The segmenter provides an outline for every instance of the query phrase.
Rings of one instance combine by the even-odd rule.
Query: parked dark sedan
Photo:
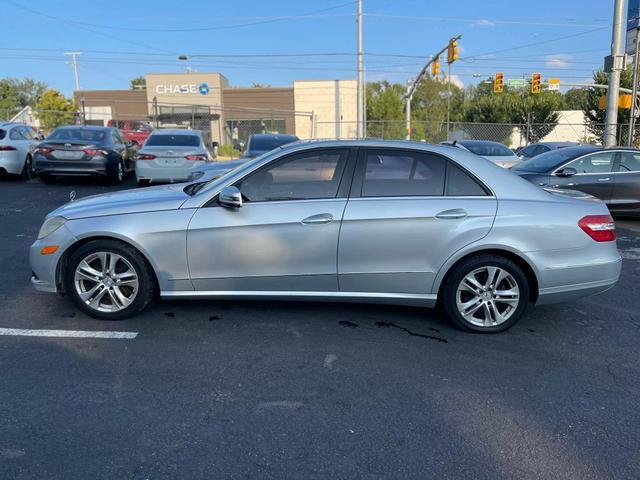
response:
[[[275,134],[254,134],[249,137],[243,156],[244,158],[254,158],[283,145],[300,140],[296,135]]]
[[[612,213],[621,214],[640,214],[640,150],[620,147],[605,149],[601,147],[587,145],[554,150],[524,161],[511,170],[517,174],[533,183],[546,187],[578,190],[592,195],[604,201]]]
[[[575,142],[561,142],[557,141],[555,142],[543,142],[533,143],[525,147],[520,148],[516,150],[516,155],[523,160],[525,160],[550,151],[570,147],[579,146],[582,144]]]
[[[116,184],[122,181],[126,172],[134,170],[135,166],[135,152],[134,145],[126,140],[122,134],[115,128],[88,126],[66,126],[57,128],[42,142],[34,149],[33,162],[34,170],[45,183],[52,181],[54,177],[63,176],[94,176],[107,178],[111,183]]]

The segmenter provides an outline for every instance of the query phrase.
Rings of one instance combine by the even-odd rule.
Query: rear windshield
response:
[[[199,137],[195,135],[177,134],[152,134],[147,140],[145,146],[174,146],[195,147],[200,146],[200,141]]]
[[[100,142],[105,139],[105,130],[96,130],[76,128],[65,128],[63,129],[55,129],[47,138],[47,140],[56,140]]]
[[[4,138],[6,135],[6,131],[1,129],[0,130],[0,139],[4,139]]]
[[[496,143],[482,143],[480,144],[474,143],[458,142],[470,151],[480,156],[512,156],[514,155],[512,151],[504,145]]]
[[[570,160],[577,157],[581,154],[588,153],[588,150],[581,150],[577,152],[572,148],[566,148],[564,149],[552,150],[539,155],[528,160],[523,161],[511,169],[518,171],[522,171],[538,173],[545,173]]]
[[[269,151],[286,144],[291,143],[297,140],[297,138],[291,137],[256,137],[251,139],[249,147],[252,150]]]

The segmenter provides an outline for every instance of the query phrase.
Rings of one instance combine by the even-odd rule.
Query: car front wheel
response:
[[[79,307],[92,317],[107,320],[118,320],[132,316],[148,305],[154,297],[155,289],[154,275],[152,269],[139,252],[131,246],[115,240],[96,240],[83,245],[70,255],[64,277],[65,290]]]
[[[460,328],[466,331],[482,333],[497,333],[512,327],[524,314],[528,305],[530,296],[530,287],[526,276],[521,267],[509,259],[495,255],[480,255],[465,260],[457,265],[445,281],[442,292],[442,304],[449,319]]]

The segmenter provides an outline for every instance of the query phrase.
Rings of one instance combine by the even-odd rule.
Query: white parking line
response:
[[[65,330],[35,329],[24,329],[0,328],[0,335],[13,336],[55,337],[86,338],[126,339],[135,339],[139,332],[102,331],[87,331]]]

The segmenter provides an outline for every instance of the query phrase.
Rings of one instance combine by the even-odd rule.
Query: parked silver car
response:
[[[41,291],[66,292],[81,309],[96,318],[117,319],[131,316],[149,304],[158,290],[162,298],[271,298],[394,303],[433,306],[439,301],[448,317],[463,330],[495,333],[514,325],[530,303],[547,304],[602,292],[617,283],[622,261],[616,247],[614,224],[604,203],[580,192],[546,191],[462,149],[416,143],[355,140],[301,143],[283,147],[247,163],[212,182],[125,191],[90,197],[64,205],[48,215],[30,252],[33,285]]]
[[[138,185],[144,185],[153,182],[186,182],[192,169],[203,165],[213,160],[206,146],[201,131],[197,130],[165,129],[159,129],[152,132],[138,153],[136,161],[136,176]]]
[[[224,161],[217,161],[192,169],[192,170],[187,180],[189,182],[199,181],[197,182],[209,181],[220,177],[245,163],[250,159],[244,158],[243,159]]]
[[[35,147],[39,142],[38,134],[31,127],[21,123],[0,122],[0,174],[5,175],[7,174],[20,175],[22,179],[28,180],[33,177],[34,173],[33,166],[33,151]]]
[[[521,159],[511,150],[501,143],[492,141],[478,140],[456,140],[441,142],[441,144],[452,146],[466,150],[487,159],[504,168],[510,168],[520,163]]]

